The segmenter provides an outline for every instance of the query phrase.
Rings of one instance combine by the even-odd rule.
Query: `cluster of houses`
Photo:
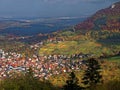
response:
[[[0,50],[0,78],[3,78],[8,77],[12,75],[14,74],[12,73],[20,72],[24,73],[31,67],[34,73],[35,77],[43,78],[48,79],[50,76],[64,73],[69,72],[71,72],[71,70],[78,70],[78,71],[82,69],[84,66],[85,68],[85,60],[82,60],[86,57],[88,57],[91,55],[87,54],[76,54],[71,56],[63,55],[52,55],[44,56],[46,55],[42,56],[35,55],[34,54],[32,58],[23,56],[20,54],[13,52],[14,53],[10,52],[8,53],[4,52],[1,48]]]

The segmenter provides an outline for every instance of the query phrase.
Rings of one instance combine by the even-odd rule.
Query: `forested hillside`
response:
[[[92,16],[85,21],[75,26],[76,30],[120,30],[120,2],[118,2],[116,3],[111,5],[110,7],[100,10],[97,12]]]
[[[66,54],[68,55],[82,53],[93,54],[96,56],[106,55],[105,56],[113,55],[117,54],[120,50],[120,2],[116,2],[118,3],[113,4],[107,8],[100,10],[93,15],[91,17],[79,24],[78,24],[72,28],[71,29],[67,29],[62,31],[55,32],[51,35],[48,37],[48,41],[47,42],[40,50],[40,54]]]

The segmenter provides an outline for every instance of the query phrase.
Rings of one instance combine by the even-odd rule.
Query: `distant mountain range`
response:
[[[113,4],[109,7],[101,10],[100,10],[93,15],[83,22],[76,25],[75,28],[77,30],[120,30],[120,2],[118,2]]]

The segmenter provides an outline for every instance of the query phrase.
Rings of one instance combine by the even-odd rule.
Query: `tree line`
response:
[[[73,70],[71,73],[70,73],[65,85],[61,87],[56,87],[53,85],[48,81],[44,80],[45,81],[40,81],[39,78],[35,77],[34,78],[34,74],[31,67],[25,74],[18,74],[14,76],[3,79],[0,83],[0,90],[119,90],[120,86],[120,81],[111,81],[108,83],[103,84],[105,83],[103,83],[102,78],[101,72],[102,70],[100,65],[98,61],[99,60],[97,60],[93,58],[86,60],[86,69],[84,70],[84,74],[81,81],[80,82],[83,84],[81,85],[78,84],[79,81],[75,74]]]

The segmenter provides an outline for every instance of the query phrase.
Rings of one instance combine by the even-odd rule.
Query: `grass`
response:
[[[71,52],[69,51],[73,51],[74,46],[77,46],[77,42],[73,41],[67,41],[63,42],[60,42],[56,44],[54,43],[50,43],[44,46],[40,49],[40,54],[71,54]],[[70,49],[70,48],[71,48],[72,49]]]
[[[120,56],[115,56],[113,57],[108,58],[107,57],[108,61],[116,62],[120,63]]]
[[[109,55],[110,54],[112,54],[112,52],[109,48],[105,47],[98,43],[94,41],[86,40],[81,40],[79,41],[67,41],[55,43],[49,43],[40,48],[39,53],[39,54],[43,54],[47,55],[52,54],[60,54],[69,55],[81,53],[81,52],[85,54],[94,54],[95,56],[99,56],[103,53],[105,53]]]
[[[120,34],[117,32],[109,32],[105,30],[106,31],[101,31],[99,32],[97,31],[91,34],[92,33],[85,34],[87,35],[83,35],[80,33],[73,32],[71,31],[63,31],[59,33],[58,33],[56,37],[59,37],[64,39],[64,41],[63,42],[53,43],[48,43],[44,45],[44,46],[40,48],[39,53],[40,54],[48,55],[51,54],[58,54],[69,55],[81,53],[88,54],[94,54],[95,57],[98,57],[102,55],[109,56],[109,55],[113,55],[120,50],[119,36]],[[97,34],[98,34],[98,35],[96,39],[95,37],[93,39],[91,35],[95,36]],[[97,38],[98,38],[104,38],[99,41]]]

